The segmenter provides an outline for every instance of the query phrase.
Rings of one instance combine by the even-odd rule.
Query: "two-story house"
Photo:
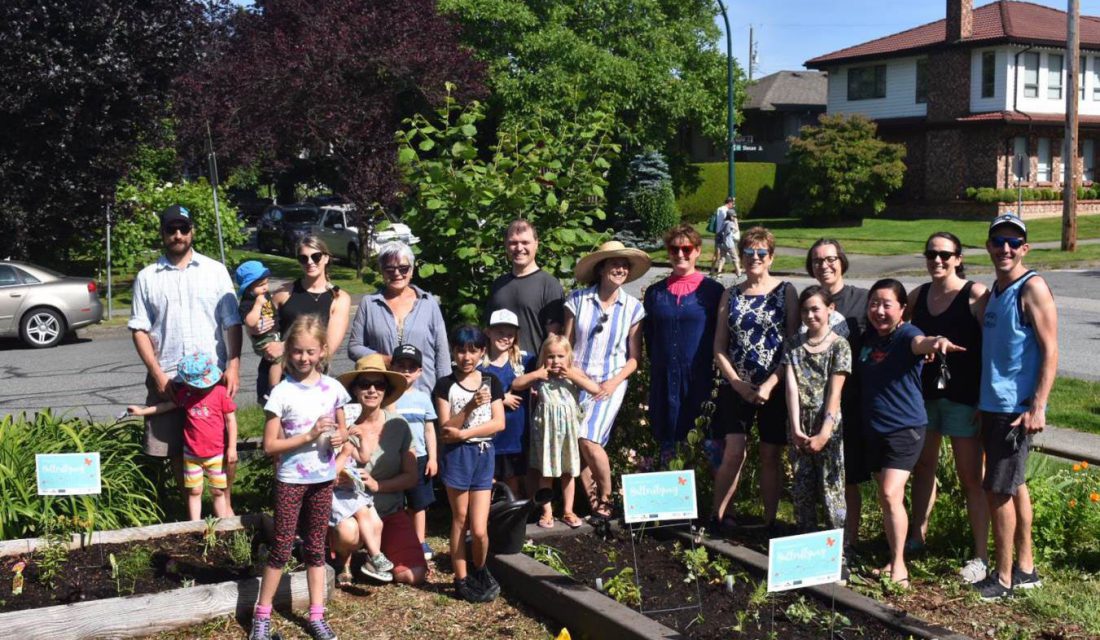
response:
[[[972,0],[947,0],[947,18],[814,58],[805,66],[828,72],[827,113],[863,113],[878,122],[880,137],[907,145],[905,196],[925,206],[954,201],[969,187],[1061,187],[1067,86],[1066,69],[1067,13],[1028,2],[1001,0],[973,9]],[[1082,16],[1079,29],[1081,49],[1080,65],[1078,173],[1086,184],[1095,180],[1100,131],[1100,17]]]

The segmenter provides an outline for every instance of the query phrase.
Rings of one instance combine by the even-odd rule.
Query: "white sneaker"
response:
[[[966,563],[959,571],[959,575],[966,583],[973,584],[980,582],[986,578],[989,572],[989,568],[985,561],[979,558],[973,558]]]

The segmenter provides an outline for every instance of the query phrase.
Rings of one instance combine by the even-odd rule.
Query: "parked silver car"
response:
[[[353,265],[358,263],[360,251],[359,229],[355,224],[355,207],[349,204],[321,206],[321,214],[317,224],[313,228],[313,233],[323,239],[332,253]],[[376,231],[371,243],[369,255],[375,255],[380,246],[391,241],[399,241],[409,245],[417,244],[419,240],[407,225],[399,222],[387,212],[385,219],[389,224],[382,224],[382,220],[375,224],[386,227]]]
[[[103,317],[103,308],[98,296],[96,283],[93,279],[66,276],[51,270],[24,262],[0,260],[0,337],[19,337],[28,345],[35,348],[54,347],[69,331],[100,322]]]

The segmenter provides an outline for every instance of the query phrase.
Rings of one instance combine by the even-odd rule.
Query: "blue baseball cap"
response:
[[[991,221],[988,232],[989,236],[992,237],[994,231],[997,227],[1004,226],[1008,226],[1016,229],[1022,233],[1025,240],[1027,239],[1027,227],[1023,220],[1012,212],[1007,212],[998,216]]]
[[[207,354],[193,353],[183,357],[177,366],[177,372],[182,382],[191,387],[201,389],[212,387],[222,378],[222,372],[213,357]]]
[[[249,260],[238,266],[235,273],[237,282],[239,286],[238,297],[243,297],[251,286],[256,282],[262,279],[270,276],[270,270],[259,261],[255,260]]]

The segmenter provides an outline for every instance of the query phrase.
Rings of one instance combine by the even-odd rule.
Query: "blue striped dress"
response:
[[[619,374],[628,361],[629,329],[642,321],[646,313],[639,300],[620,288],[615,302],[605,311],[600,304],[597,285],[572,292],[565,303],[565,308],[574,315],[574,365],[583,370],[586,375],[597,383],[601,383]],[[581,390],[580,399],[584,414],[579,437],[607,446],[614,422],[626,392],[627,382],[623,381],[611,397],[595,402],[586,391]]]

